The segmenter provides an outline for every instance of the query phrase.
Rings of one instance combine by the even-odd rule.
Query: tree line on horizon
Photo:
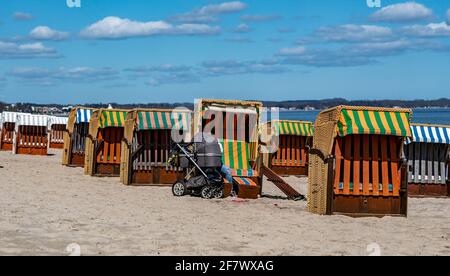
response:
[[[336,106],[343,105],[359,106],[382,107],[420,108],[446,108],[450,107],[450,99],[446,98],[431,100],[418,99],[416,100],[349,100],[341,98],[332,98],[334,99],[310,100],[273,101],[263,101],[264,107],[277,107],[285,109],[298,109],[313,108],[319,110],[321,110]],[[106,108],[109,104],[115,108],[131,109],[136,108],[165,108],[169,109],[182,106],[193,110],[195,104],[185,102],[187,103],[157,103],[135,104],[127,104],[111,103],[107,104],[101,103],[93,103],[82,105],[84,106],[96,108]],[[32,112],[32,107],[55,107],[61,109],[69,105],[53,104],[16,103],[12,106],[11,104],[0,102],[0,111],[8,110],[9,111]]]

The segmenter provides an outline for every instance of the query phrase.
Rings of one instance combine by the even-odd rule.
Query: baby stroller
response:
[[[224,194],[224,181],[221,174],[222,160],[222,155],[220,145],[215,137],[203,135],[199,139],[195,139],[193,143],[181,144],[175,142],[168,162],[172,165],[187,169],[187,174],[183,181],[179,181],[174,184],[172,188],[173,194],[178,197],[188,195],[200,196],[205,199],[218,198],[223,198]]]

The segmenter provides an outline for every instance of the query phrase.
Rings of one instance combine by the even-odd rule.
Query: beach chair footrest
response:
[[[238,177],[234,177],[234,182],[237,186],[237,195],[239,198],[246,199],[257,199],[259,194],[260,194],[260,188],[255,181],[249,178]]]

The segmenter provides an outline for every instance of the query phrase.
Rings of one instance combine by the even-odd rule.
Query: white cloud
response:
[[[288,48],[284,48],[279,51],[277,55],[282,56],[295,56],[302,55],[306,53],[306,48],[302,46],[298,46],[300,47]]]
[[[52,58],[59,57],[55,49],[44,46],[42,43],[36,43],[20,44],[9,42],[4,42],[0,41],[0,59],[13,59],[36,58]]]
[[[247,24],[243,23],[239,25],[233,30],[233,32],[238,33],[247,33],[251,32],[252,29],[247,25]]]
[[[136,73],[140,73],[161,72],[183,72],[190,71],[192,67],[188,66],[179,65],[167,64],[160,64],[162,65],[152,66],[146,66],[134,67],[128,68],[123,71],[126,71]]]
[[[220,28],[202,24],[189,24],[173,25],[164,21],[142,22],[110,16],[112,17],[107,17],[89,26],[80,32],[82,37],[94,39],[122,39],[134,37],[139,37],[161,35],[214,35],[220,33]]]
[[[282,34],[289,33],[294,33],[296,30],[294,28],[286,27],[282,27],[284,28],[279,28],[278,31],[280,33],[284,33]]]
[[[392,39],[393,35],[393,32],[390,28],[386,27],[371,25],[358,25],[348,24],[334,27],[323,27],[318,30],[315,35],[318,39],[326,41],[341,42],[349,42],[372,41],[384,41]]]
[[[60,84],[65,82],[82,83],[93,83],[102,81],[117,80],[120,73],[108,67],[102,68],[81,67],[52,69],[37,67],[21,67],[12,69],[8,74],[10,76],[28,84],[46,86]]]
[[[250,43],[254,43],[255,41],[250,38],[246,37],[229,37],[231,38],[227,38],[223,41],[227,42],[236,43],[243,43],[241,44]]]
[[[278,15],[245,15],[241,16],[241,18],[243,21],[250,22],[263,22],[274,21],[282,19],[282,17]]]
[[[169,84],[180,84],[195,83],[200,81],[200,77],[196,75],[191,73],[171,73],[169,74],[163,75],[152,78],[145,83],[149,86],[159,86]]]
[[[50,70],[44,68],[30,67],[23,67],[19,68],[16,68],[12,69],[9,73],[10,76],[20,78],[27,79],[31,79],[44,78],[49,76],[50,74]]]
[[[371,15],[371,20],[381,22],[402,22],[422,20],[426,19],[431,18],[433,14],[432,10],[421,4],[414,2],[407,2],[405,3],[395,4],[387,6],[378,11]]]
[[[219,20],[216,16],[220,15],[225,14],[233,13],[241,11],[247,8],[247,6],[244,2],[234,1],[232,2],[226,2],[218,4],[213,4],[205,6],[184,14],[174,16],[170,18],[170,20],[179,22],[190,23],[207,23],[216,22]]]
[[[283,42],[284,40],[282,38],[278,37],[270,37],[266,39],[268,42],[275,43]]]
[[[286,68],[278,65],[259,63],[255,64],[252,64],[248,66],[247,71],[249,73],[271,74],[279,74],[284,73],[290,71]]]
[[[212,77],[232,75],[253,74],[280,74],[290,71],[283,66],[279,64],[278,60],[249,61],[225,60],[212,60],[210,61],[206,61],[202,63],[204,69],[203,74],[207,77]]]
[[[29,35],[30,38],[36,40],[63,40],[67,39],[69,35],[67,32],[63,32],[55,30],[52,29],[46,26],[38,26],[31,31]]]
[[[423,51],[450,52],[450,46],[437,42],[421,39],[413,39],[400,38],[392,41],[372,42],[365,42],[349,43],[342,47],[336,47],[332,46],[328,47],[311,48],[311,47],[286,48],[279,50],[276,55],[281,59],[280,64],[311,66],[318,67],[351,67],[369,65],[377,63],[379,58],[400,55],[410,51]]]
[[[6,79],[5,77],[0,75],[0,89],[4,88],[6,85],[7,84]]]
[[[405,51],[411,49],[412,45],[411,41],[405,40],[395,40],[397,41],[381,42],[362,43],[358,44],[349,46],[344,48],[344,51],[348,54],[360,56],[374,57],[377,56],[388,56],[400,53]]]
[[[214,5],[210,5],[203,7],[197,11],[198,14],[209,15],[215,15],[220,14],[231,13],[240,11],[244,10],[247,6],[245,3],[237,1],[232,1],[234,2],[226,2]]]
[[[26,21],[34,19],[33,15],[28,13],[20,12],[15,12],[13,15],[13,19],[17,21]]]
[[[81,67],[76,67],[72,68],[64,69],[66,68],[61,68],[55,73],[54,77],[58,79],[66,80],[70,80],[79,81],[77,80],[86,81],[92,81],[111,80],[115,79],[119,72],[108,67],[101,68]]]
[[[423,26],[424,25],[418,25],[410,26],[402,28],[402,30],[405,34],[413,36],[426,37],[450,37],[450,24],[449,26],[446,22],[443,22],[439,23],[431,23],[427,25]]]

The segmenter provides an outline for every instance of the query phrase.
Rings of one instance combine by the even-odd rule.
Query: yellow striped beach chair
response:
[[[407,166],[404,151],[404,142],[411,137],[410,121],[412,116],[412,111],[408,109],[347,106],[340,106],[320,112],[317,118],[314,129],[314,141],[312,150],[310,151],[308,208],[310,212],[318,214],[346,214],[354,216],[407,216]]]
[[[249,157],[250,152],[248,143],[244,141],[228,140],[220,140],[223,150],[223,156],[222,158],[223,164],[229,168],[233,177],[233,181],[238,187],[238,196],[245,198],[256,198],[260,192],[260,188],[257,183],[257,179],[260,174],[250,166]]]
[[[291,121],[281,120],[279,121],[273,121],[268,123],[273,131],[275,135],[273,138],[278,138],[278,150],[271,156],[269,165],[273,171],[280,175],[292,175],[299,176],[308,174],[308,158],[307,147],[311,142],[313,134],[313,129],[312,122],[300,121]]]
[[[125,119],[129,110],[109,109],[102,109],[96,111],[92,114],[88,138],[86,142],[86,164],[85,169],[87,174],[91,175],[110,176],[120,176],[121,152],[121,144],[124,134]]]

